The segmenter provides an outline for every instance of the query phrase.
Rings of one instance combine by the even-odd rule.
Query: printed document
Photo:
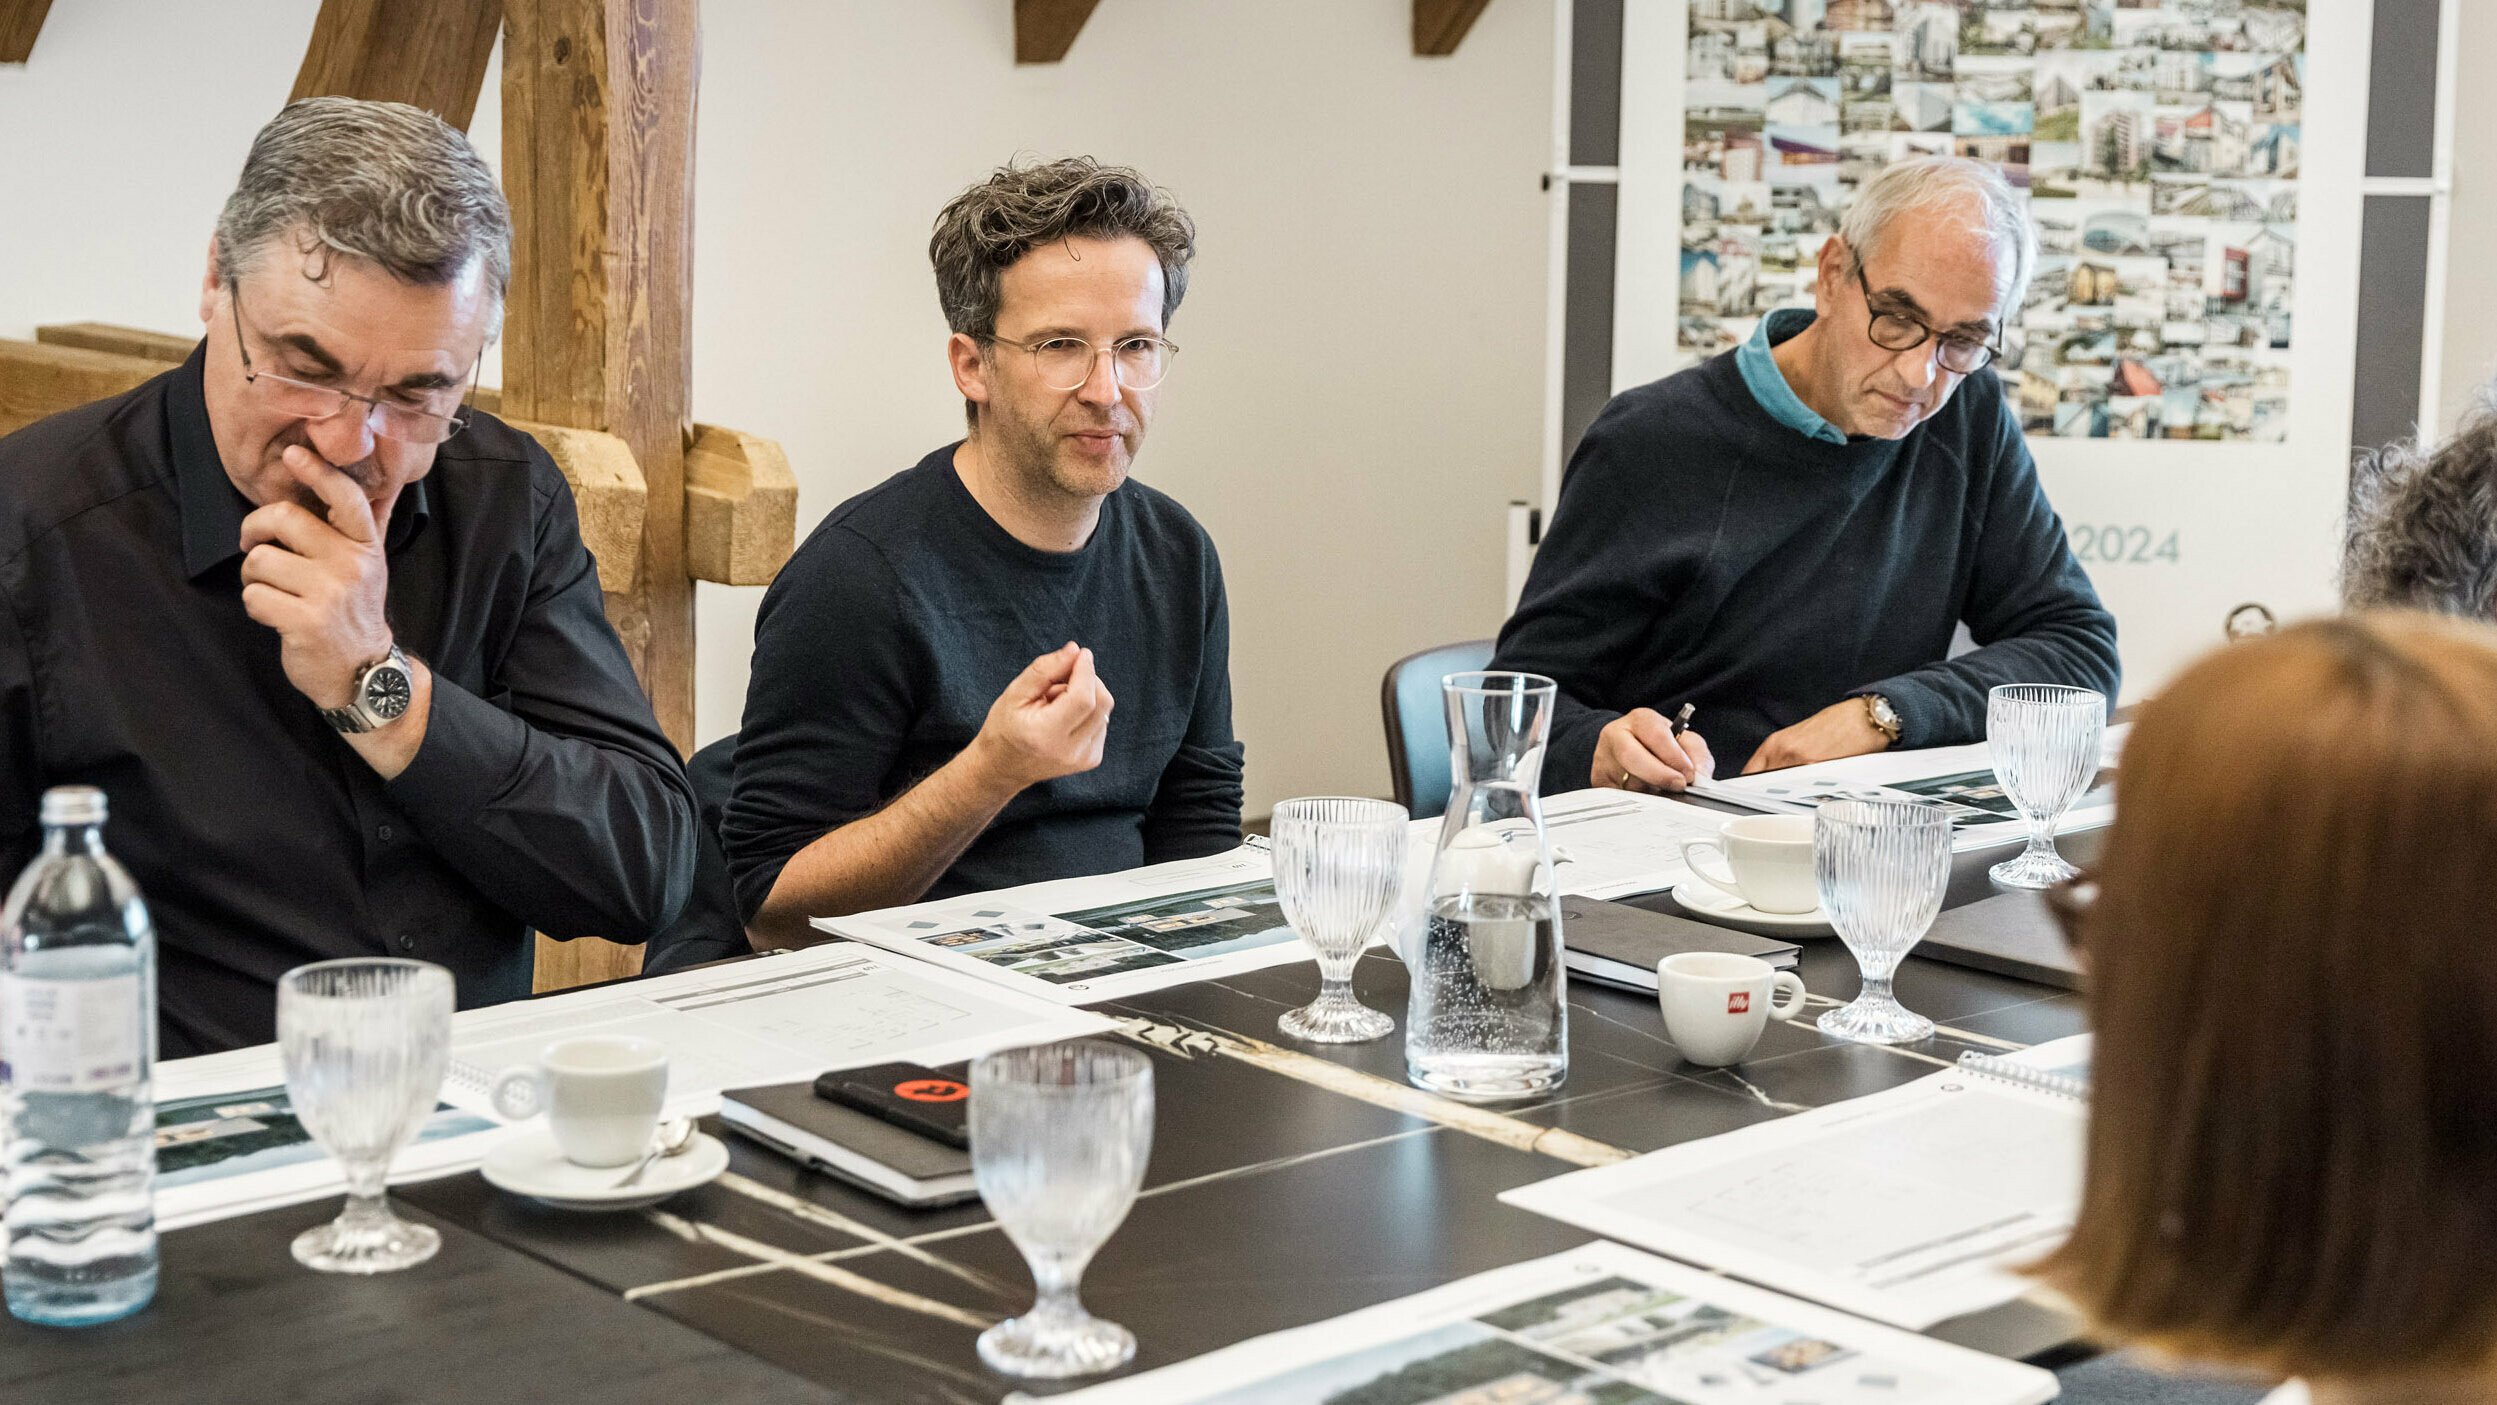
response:
[[[1217,855],[1090,877],[1057,880],[837,918],[814,919],[817,929],[907,955],[1046,1001],[1076,1006],[1306,959],[1310,953],[1286,921],[1274,891],[1269,856],[1260,842]]]
[[[723,1087],[807,1080],[828,1069],[897,1061],[938,1065],[1002,1048],[1102,1033],[1111,1022],[870,947],[834,943],[630,983],[461,1012],[453,1017],[452,1060],[440,1106],[390,1168],[394,1184],[472,1170],[505,1132],[486,1099],[494,1075],[532,1060],[550,1042],[579,1035],[624,1034],[653,1038],[668,1051],[670,1112],[696,1116],[716,1112]],[[278,1046],[263,1045],[156,1066],[159,1227],[173,1228],[344,1193],[340,1169],[311,1139],[288,1100]]]
[[[2014,1301],[2031,1285],[2015,1269],[2055,1248],[2068,1234],[2079,1206],[2087,1103],[2073,1097],[1954,1069],[1883,1092],[1503,1193],[1504,1202],[1864,1316],[1915,1330]]]
[[[2028,1405],[2054,1397],[2057,1380],[2044,1370],[1912,1335],[1711,1275],[1615,1244],[1593,1243],[1581,1249],[1496,1270],[1328,1321],[1261,1337],[1148,1373],[1049,1398],[1054,1405],[1320,1405],[1351,1401],[1584,1402],[1624,1405]]]
[[[1964,851],[2025,840],[2028,828],[1995,776],[1988,743],[1877,753],[1694,785],[1691,793],[1768,812],[1807,813],[1831,799],[1907,800],[1939,805],[1952,813],[1955,850]],[[2113,821],[2115,768],[2129,724],[2117,724],[2105,729],[2099,773],[2059,822],[2059,834],[2103,826]]]

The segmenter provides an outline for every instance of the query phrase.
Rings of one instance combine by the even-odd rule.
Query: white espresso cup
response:
[[[1770,1016],[1789,1019],[1804,1006],[1806,991],[1799,975],[1776,969],[1756,957],[1716,952],[1683,952],[1663,958],[1658,964],[1658,997],[1667,1033],[1685,1060],[1698,1065],[1720,1066],[1738,1063],[1752,1051]],[[1781,1003],[1773,1003],[1774,994],[1788,997]]]
[[[1698,879],[1739,899],[1762,913],[1799,914],[1814,911],[1820,904],[1814,867],[1814,821],[1811,815],[1750,815],[1725,822],[1715,837],[1684,841],[1682,859]],[[1702,855],[1718,861],[1704,863]]]
[[[652,1040],[629,1036],[585,1036],[558,1041],[545,1047],[536,1064],[507,1069],[492,1083],[491,1104],[500,1115],[514,1121],[544,1114],[560,1151],[570,1162],[589,1167],[617,1167],[637,1161],[648,1148],[667,1092],[668,1070],[664,1048]]]

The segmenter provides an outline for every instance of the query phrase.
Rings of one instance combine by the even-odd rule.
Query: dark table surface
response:
[[[296,1268],[286,1243],[334,1202],[168,1233],[165,1286],[149,1311],[117,1325],[66,1333],[0,1320],[0,1400],[832,1400],[985,1405],[1022,1386],[980,1366],[972,1343],[982,1326],[1028,1307],[1032,1286],[1020,1257],[978,1204],[916,1212],[888,1204],[731,1135],[729,1173],[650,1210],[593,1217],[548,1210],[461,1175],[393,1192],[444,1229],[445,1252],[416,1271],[359,1282]],[[1774,1023],[1739,1069],[1705,1070],[1680,1063],[1651,997],[1576,981],[1570,989],[1571,1073],[1555,1096],[1508,1106],[1490,1128],[1467,1129],[1387,1105],[1405,1097],[1401,1037],[1350,1047],[1293,1046],[1334,1069],[1274,1058],[1276,1017],[1315,994],[1314,969],[1299,963],[1102,1006],[1155,1055],[1158,1121],[1152,1164],[1136,1207],[1083,1278],[1087,1304],[1137,1333],[1139,1371],[1586,1242],[1585,1232],[1498,1203],[1497,1192],[1574,1169],[1549,1130],[1638,1153],[1913,1081],[1973,1049],[1998,1052],[2083,1030],[2080,996],[1912,957],[1896,980],[1900,999],[1942,1027],[1927,1044],[1893,1050],[1826,1040],[1810,1021],[1858,989],[1853,961],[1834,939],[1807,942],[1801,971],[1816,999],[1795,1021]],[[2257,1389],[2164,1381],[2129,1363],[2069,1349],[2057,1358],[2069,1401],[2253,1401]],[[1370,955],[1355,976],[1362,1000],[1402,1017],[1405,970],[1390,956]],[[1984,854],[1960,857],[1951,900],[1985,896]]]

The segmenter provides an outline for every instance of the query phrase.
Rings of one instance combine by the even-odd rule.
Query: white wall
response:
[[[1185,347],[1138,470],[1193,509],[1222,547],[1231,587],[1237,724],[1249,748],[1249,813],[1295,793],[1387,791],[1376,699],[1380,670],[1402,652],[1494,630],[1501,611],[1502,505],[1534,493],[1541,405],[1545,206],[1537,182],[1550,114],[1551,0],[1496,0],[1453,59],[1411,58],[1409,0],[1103,0],[1061,66],[1014,67],[1009,0],[709,0],[698,133],[693,405],[697,417],[779,438],[798,470],[801,534],[827,510],[961,432],[924,248],[929,222],[945,198],[1012,155],[1084,152],[1139,166],[1179,196],[1200,222],[1202,253],[1172,336]],[[54,7],[29,66],[0,69],[0,160],[13,196],[0,225],[0,335],[26,336],[37,322],[95,319],[189,332],[208,230],[251,137],[289,91],[318,0],[82,0]],[[736,727],[758,591],[702,587],[698,732],[706,741]],[[499,108],[492,79],[471,130],[490,159],[497,154]]]
[[[2492,247],[2492,233],[2497,233],[2497,85],[2485,80],[2497,67],[2497,6],[2480,1],[2459,6],[2458,72],[2453,137],[2453,189],[2450,206],[2451,252],[2448,262],[2443,351],[2439,390],[2439,431],[2450,431],[2473,397],[2497,375],[2497,248]]]

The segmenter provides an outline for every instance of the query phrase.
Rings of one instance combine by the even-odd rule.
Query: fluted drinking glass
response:
[[[410,1268],[434,1256],[441,1242],[437,1230],[396,1218],[383,1192],[390,1160],[413,1138],[438,1102],[449,1058],[454,982],[447,969],[421,961],[375,958],[320,962],[289,970],[279,981],[276,1024],[290,1106],[314,1141],[340,1164],[348,1184],[348,1199],[339,1219],[299,1234],[291,1248],[297,1261],[324,1272],[372,1274]]]
[[[1391,1034],[1395,1022],[1387,1013],[1361,1006],[1351,989],[1351,973],[1371,937],[1392,918],[1403,887],[1409,812],[1394,802],[1348,797],[1311,797],[1285,801],[1276,807],[1272,821],[1274,879],[1279,902],[1290,924],[1316,957],[1322,986],[1315,1002],[1282,1015],[1277,1026],[1287,1036],[1318,1043],[1358,1043]]]
[[[1952,823],[1946,810],[1921,802],[1848,800],[1823,804],[1815,815],[1814,860],[1819,896],[1831,923],[1859,965],[1863,988],[1855,1001],[1821,1015],[1817,1026],[1832,1037],[1871,1044],[1913,1043],[1933,1035],[1933,1022],[1902,1007],[1891,990],[1895,970],[1938,915],[1949,877]]]
[[[2011,887],[2042,890],[2072,877],[2078,870],[2057,852],[2054,833],[2062,817],[2086,789],[2098,770],[2106,710],[2105,696],[2091,689],[2054,685],[2019,684],[1995,686],[1989,694],[1988,741],[1999,784],[2029,826],[2030,838],[2022,853],[1989,869],[1993,881]]]
[[[1077,1286],[1089,1261],[1126,1216],[1138,1192],[1152,1147],[1155,1089],[1149,1060],[1139,1051],[1098,1041],[1081,1040],[1002,1051],[978,1059],[971,1069],[969,1115],[974,1181],[991,1214],[1027,1259],[1039,1293],[1033,1309],[983,1331],[976,1344],[981,1360],[1003,1374],[1055,1380],[1110,1370],[1132,1359],[1137,1343],[1129,1330],[1094,1317],[1081,1305]]]

